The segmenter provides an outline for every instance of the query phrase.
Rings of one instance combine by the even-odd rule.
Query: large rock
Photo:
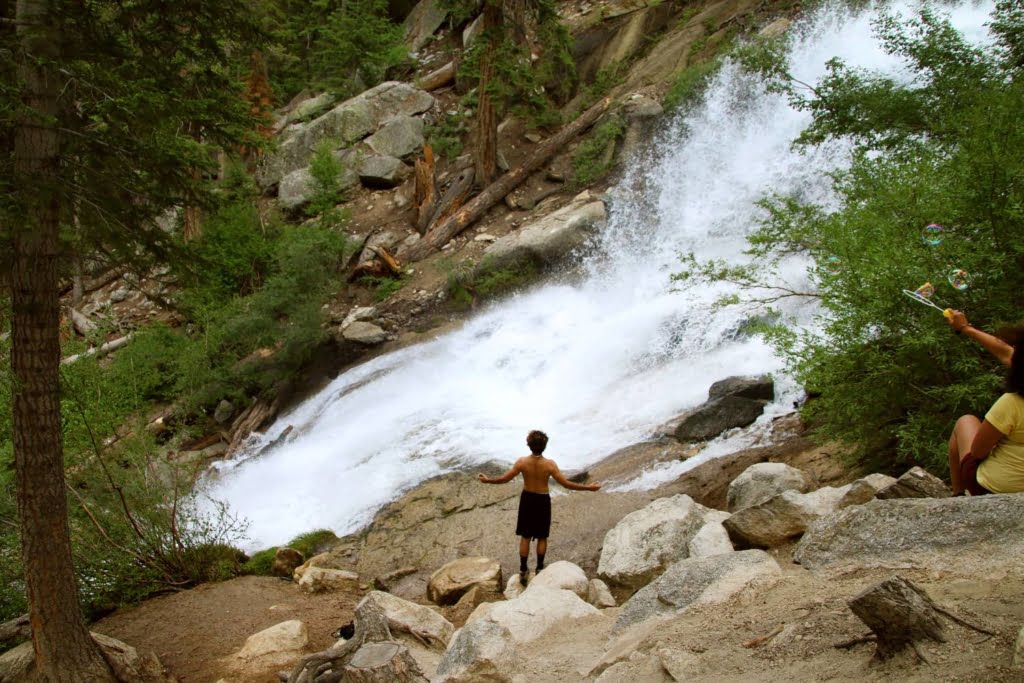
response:
[[[571,591],[581,598],[586,599],[588,592],[588,580],[583,570],[575,564],[567,561],[558,561],[546,567],[530,581],[526,590],[530,591],[540,587],[567,590]]]
[[[556,625],[568,619],[575,619],[598,613],[597,609],[583,600],[571,591],[541,586],[535,588],[531,585],[516,599],[497,602],[483,603],[476,608],[467,621],[467,626],[478,620],[491,621],[504,627],[508,630],[516,644],[526,644],[543,637]]]
[[[412,634],[420,641],[426,640],[430,647],[446,647],[455,631],[454,627],[447,619],[428,607],[410,602],[381,591],[372,591],[365,596],[359,606],[366,604],[374,606],[385,618],[392,633],[396,635],[400,632]]]
[[[876,497],[880,499],[917,498],[943,498],[951,496],[952,492],[941,480],[919,467],[913,467],[905,473],[891,485],[879,491]]]
[[[455,604],[466,591],[475,586],[480,586],[484,589],[500,593],[501,589],[502,574],[500,564],[495,560],[485,557],[465,557],[447,563],[432,574],[427,587],[427,597],[436,604],[443,605]]]
[[[366,139],[366,143],[378,154],[398,158],[405,158],[417,153],[422,149],[424,142],[424,125],[422,119],[412,116],[398,116],[387,121],[372,135]]]
[[[557,263],[584,246],[593,235],[605,223],[607,216],[603,202],[594,199],[588,191],[579,195],[567,206],[494,242],[485,249],[483,262],[480,267],[485,270],[513,267],[523,263],[543,268]]]
[[[237,665],[233,668],[247,668],[251,670],[286,665],[301,657],[308,642],[307,626],[300,620],[289,620],[275,625],[250,636],[240,650],[229,658]]]
[[[724,602],[756,580],[773,581],[782,574],[779,565],[770,555],[760,550],[749,550],[702,558],[695,558],[683,560],[673,565],[658,578],[635,594],[624,605],[612,631],[618,632],[632,625],[657,616],[678,612],[692,605]]]
[[[688,495],[683,494],[655,500],[643,508],[627,515],[606,534],[598,566],[598,574],[609,583],[636,588],[643,586],[677,560],[687,557],[688,545],[703,525],[707,509],[693,501]]]
[[[977,573],[979,564],[997,566],[1002,562],[1017,563],[1024,552],[1024,496],[1016,494],[973,497],[879,500],[844,509],[813,524],[798,545],[794,559],[811,570],[842,568],[883,567],[899,568],[916,567],[932,570],[965,568],[973,574]]]
[[[358,169],[358,178],[365,187],[373,189],[388,189],[400,185],[410,174],[410,168],[396,157],[377,154],[370,154],[363,157]]]
[[[442,25],[447,17],[447,10],[443,8],[439,0],[420,0],[411,11],[404,21],[405,39],[412,52],[417,52],[428,42]]]
[[[785,491],[794,490],[803,493],[809,491],[811,484],[810,479],[803,471],[783,463],[766,462],[752,465],[739,476],[730,483],[727,494],[727,504],[730,512],[760,504]]]
[[[517,664],[515,643],[509,630],[500,624],[487,620],[478,620],[465,626],[456,632],[447,650],[438,665],[431,683],[510,683]]]
[[[753,377],[733,376],[713,383],[709,390],[709,399],[715,399],[730,395],[757,400],[774,401],[774,382],[770,376],[766,375]]]
[[[381,344],[388,340],[389,336],[387,332],[375,324],[363,321],[358,321],[350,324],[342,329],[341,336],[345,340],[368,346]]]
[[[709,401],[687,414],[678,425],[675,432],[676,439],[684,443],[706,441],[717,436],[726,430],[750,425],[763,413],[766,402],[730,395]]]
[[[345,570],[314,566],[297,569],[295,574],[299,588],[308,593],[317,593],[354,588],[359,584],[359,578],[356,573]]]
[[[309,167],[303,167],[287,174],[280,180],[278,192],[278,202],[285,209],[292,210],[302,207],[311,200],[319,189],[318,183],[311,173]],[[334,157],[338,160],[341,169],[333,189],[339,193],[356,185],[359,181],[360,177],[353,165],[355,158],[350,150],[341,150],[333,152]]]
[[[289,579],[293,578],[295,570],[305,562],[305,557],[301,551],[287,547],[282,547],[277,549],[271,569],[271,575],[279,577]]]
[[[758,505],[742,509],[733,514],[724,524],[733,540],[743,545],[759,547],[774,547],[803,534],[812,523],[838,509],[839,502],[848,490],[847,486],[839,488],[825,487],[806,494],[791,490],[782,493]]]
[[[588,583],[587,602],[592,605],[600,609],[616,607],[617,603],[608,586],[601,579],[593,578]]]
[[[693,558],[707,557],[720,554],[733,552],[734,548],[728,533],[722,523],[717,521],[707,521],[688,543],[688,557]]]
[[[873,473],[851,483],[848,491],[839,502],[838,507],[843,508],[853,505],[859,505],[873,500],[880,491],[896,483],[896,479],[888,475]]]
[[[384,121],[393,117],[408,116],[424,112],[433,106],[434,98],[428,93],[409,84],[391,81],[381,84],[337,105],[324,114],[303,125],[296,125],[286,131],[276,150],[266,156],[257,171],[256,178],[261,187],[266,188],[281,182],[285,176],[308,165],[317,146],[325,139],[334,142],[339,150],[350,146],[375,132]]]

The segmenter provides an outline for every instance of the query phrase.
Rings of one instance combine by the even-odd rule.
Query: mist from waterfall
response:
[[[442,472],[494,460],[507,463],[526,453],[525,434],[536,427],[550,434],[548,453],[566,470],[584,467],[623,447],[647,439],[661,423],[705,401],[711,383],[732,375],[776,373],[777,399],[753,427],[716,438],[697,458],[644,472],[611,488],[649,487],[675,477],[696,463],[765,439],[772,418],[792,410],[802,393],[781,371],[782,363],[764,342],[743,332],[746,323],[760,312],[745,306],[713,310],[713,303],[734,290],[728,285],[674,287],[669,276],[680,269],[679,253],[742,262],[746,236],[764,215],[756,202],[772,191],[827,205],[831,200],[828,172],[843,166],[849,149],[840,142],[800,153],[790,144],[809,121],[808,114],[791,109],[784,96],[767,94],[756,80],[727,62],[711,83],[702,102],[667,125],[652,146],[654,155],[634,160],[612,196],[609,223],[581,264],[582,279],[540,286],[495,305],[444,337],[376,358],[337,377],[327,388],[281,417],[266,435],[257,435],[236,459],[221,464],[207,482],[208,494],[250,521],[251,549],[280,544],[305,531],[325,527],[343,535],[368,523],[377,509],[413,485]],[[833,6],[795,23],[787,35],[792,44],[791,73],[810,84],[824,75],[826,61],[836,56],[854,65],[900,74],[903,65],[881,51],[871,32],[871,12],[855,14]],[[966,35],[981,41],[991,2],[962,4],[945,9]],[[817,312],[812,299],[790,299],[775,305],[799,325],[814,325]],[[780,274],[794,290],[807,291],[806,260],[791,258]],[[286,424],[295,426],[286,440],[256,457]],[[916,3],[889,3],[890,10],[910,14]]]

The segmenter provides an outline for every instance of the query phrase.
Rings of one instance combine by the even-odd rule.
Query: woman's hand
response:
[[[956,333],[961,333],[965,328],[969,326],[969,323],[964,313],[953,309],[947,319],[949,324]]]

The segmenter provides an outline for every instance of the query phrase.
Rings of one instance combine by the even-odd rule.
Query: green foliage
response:
[[[349,97],[384,80],[390,70],[408,63],[408,53],[403,40],[403,28],[389,20],[387,0],[319,0],[315,2],[301,2],[297,0],[263,0],[261,16],[272,39],[267,54],[267,62],[271,80],[281,101],[286,101],[304,88],[330,91],[342,97]]]
[[[690,262],[680,278],[730,279],[748,287],[771,286],[772,267],[791,253],[811,256],[810,276],[824,310],[820,334],[800,333],[779,324],[768,334],[810,393],[821,395],[806,405],[805,413],[820,425],[823,436],[853,444],[860,462],[891,468],[918,462],[943,475],[946,469],[946,439],[958,414],[983,414],[998,395],[1002,368],[982,350],[953,336],[938,312],[916,304],[899,293],[931,281],[939,304],[965,310],[975,326],[991,329],[1020,317],[1019,293],[1024,285],[1024,184],[1024,129],[1018,124],[1024,93],[1014,56],[1024,17],[1011,3],[1000,3],[994,17],[998,48],[987,53],[967,43],[943,18],[927,9],[909,23],[886,17],[875,26],[888,50],[907,59],[917,76],[907,85],[833,61],[824,80],[812,86],[796,82],[786,72],[776,46],[744,57],[745,62],[774,77],[773,88],[788,93],[795,104],[813,113],[813,125],[800,137],[800,144],[813,145],[833,137],[848,137],[858,144],[849,170],[835,175],[834,186],[841,205],[832,211],[787,196],[765,199],[769,217],[751,239],[752,266],[740,268]],[[945,282],[950,268],[961,268],[975,276],[970,289],[959,293]],[[946,226],[945,241],[938,247],[927,246],[920,237],[924,226],[935,221]],[[800,293],[778,288],[762,302]]]
[[[466,115],[461,111],[447,112],[436,122],[427,126],[425,130],[425,138],[437,156],[447,159],[453,159],[461,154],[463,149],[463,138],[469,131]]]
[[[560,125],[560,116],[552,102],[562,101],[570,95],[576,84],[575,64],[570,51],[571,41],[568,31],[559,21],[555,3],[551,0],[531,0],[524,3],[503,8],[503,20],[498,27],[486,30],[464,53],[459,65],[460,78],[478,87],[484,87],[491,96],[500,117],[508,112],[530,121],[535,127],[548,128]],[[488,83],[480,84],[480,60],[488,50],[493,55],[494,75]],[[445,0],[441,4],[459,16],[475,10],[462,0]],[[523,39],[531,32],[534,39],[532,43]],[[474,108],[475,102],[471,99],[463,103]],[[487,0],[492,4],[505,5],[499,0]]]
[[[491,258],[485,257],[478,265],[466,260],[458,262],[448,259],[441,261],[438,266],[446,276],[446,295],[452,308],[456,310],[468,310],[478,301],[496,298],[528,286],[537,280],[540,274],[539,269],[534,263],[528,261],[520,263],[497,267]]]
[[[708,84],[721,65],[721,59],[713,59],[692,64],[675,75],[671,84],[663,99],[663,105],[668,110],[684,108],[696,101],[704,92]]]
[[[611,170],[614,160],[614,148],[618,141],[625,133],[625,125],[619,117],[612,116],[594,130],[577,148],[573,158],[573,183],[578,187],[585,187],[594,183],[602,178]]]
[[[584,87],[579,109],[581,112],[586,110],[607,94],[616,86],[622,82],[627,74],[629,66],[627,62],[621,61],[616,61],[608,66],[599,70],[595,75],[593,81]]]
[[[374,296],[377,301],[385,301],[402,288],[406,284],[401,278],[395,277],[365,277],[360,279],[360,282],[374,289]]]
[[[343,171],[342,165],[333,152],[339,146],[332,141],[324,140],[318,144],[310,161],[309,171],[315,183],[314,192],[305,210],[308,216],[319,215],[333,208],[340,201],[339,180]]]
[[[298,550],[308,559],[316,555],[327,551],[339,540],[332,530],[324,529],[319,529],[296,536],[284,546]],[[254,553],[245,563],[242,568],[243,573],[259,575],[271,575],[271,571],[278,547],[274,546]]]

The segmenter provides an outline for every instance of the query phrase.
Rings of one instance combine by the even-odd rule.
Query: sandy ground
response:
[[[120,639],[141,651],[156,653],[167,668],[184,683],[213,683],[228,673],[220,659],[239,650],[250,635],[281,622],[296,619],[304,621],[309,632],[309,652],[323,650],[335,641],[331,634],[342,625],[352,620],[354,607],[363,593],[337,592],[313,596],[301,592],[295,583],[269,577],[247,576],[149,600],[135,607],[121,610],[93,625],[92,630]],[[270,669],[265,676],[252,679],[252,683],[277,682],[275,671]]]

